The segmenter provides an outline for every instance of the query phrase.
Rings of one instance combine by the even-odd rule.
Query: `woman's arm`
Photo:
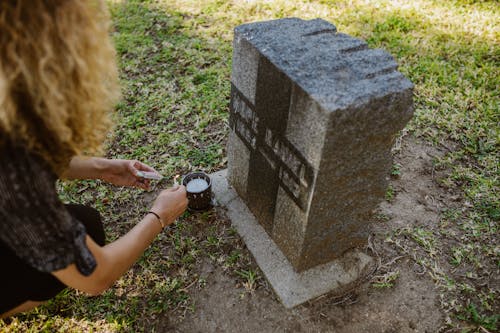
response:
[[[100,294],[108,288],[133,265],[155,238],[162,229],[157,217],[152,214],[147,214],[143,219],[126,234],[117,240],[103,247],[98,246],[88,235],[86,240],[88,247],[95,257],[97,264],[96,268],[90,276],[84,276],[77,269],[74,263],[65,268],[51,273],[65,284],[71,287],[85,292],[92,295]],[[174,188],[165,190],[158,196],[151,210],[158,214],[166,225],[173,223],[178,216],[186,209],[187,203],[186,193],[184,186]]]
[[[69,166],[61,177],[68,180],[77,179],[101,179],[102,175],[109,167],[108,162],[109,160],[105,158],[91,157],[79,156],[75,156],[70,162]]]
[[[156,220],[156,216],[149,214],[125,235],[117,240],[103,247],[98,246],[88,235],[86,241],[88,247],[95,257],[97,264],[95,271],[89,276],[82,275],[77,269],[75,263],[63,269],[51,273],[67,286],[74,288],[92,295],[99,295],[107,289],[133,265],[162,229],[161,225]]]
[[[135,160],[111,159],[92,157],[76,156],[71,160],[67,169],[61,176],[61,178],[68,179],[100,179],[119,186],[133,186],[148,190],[149,186],[149,180],[142,178],[138,176],[138,171],[144,171],[155,172],[160,176],[158,172],[145,164]]]

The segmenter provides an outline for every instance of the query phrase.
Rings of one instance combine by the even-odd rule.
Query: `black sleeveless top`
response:
[[[21,146],[15,146],[11,144],[5,144],[0,147],[0,242],[14,253],[22,260],[34,268],[42,272],[51,272],[64,268],[73,263],[83,275],[88,276],[93,272],[97,262],[85,243],[86,233],[84,225],[70,214],[60,200],[56,191],[55,183],[57,178],[47,163],[40,157],[28,151]]]

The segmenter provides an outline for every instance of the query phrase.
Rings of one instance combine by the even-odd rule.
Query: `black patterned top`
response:
[[[69,213],[57,195],[55,184],[57,178],[47,163],[40,157],[19,146],[4,144],[0,149],[0,241],[13,251],[17,256],[36,269],[43,272],[52,272],[66,267],[73,262],[81,273],[87,277],[93,272],[97,262],[85,243],[86,231],[84,225]]]

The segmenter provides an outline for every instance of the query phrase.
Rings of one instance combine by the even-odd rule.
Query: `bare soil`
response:
[[[444,317],[439,304],[439,292],[427,271],[408,256],[400,253],[395,246],[385,240],[394,229],[415,225],[434,225],[438,223],[442,206],[456,205],[454,194],[447,192],[438,185],[436,171],[433,166],[433,159],[444,154],[440,150],[412,137],[408,137],[399,143],[394,162],[400,165],[400,176],[390,180],[395,192],[394,198],[381,204],[379,213],[386,218],[374,223],[372,236],[365,250],[379,261],[378,269],[369,280],[345,295],[325,295],[293,309],[284,308],[265,281],[260,281],[255,289],[249,291],[224,267],[205,258],[196,264],[196,273],[205,278],[206,284],[202,289],[192,288],[189,293],[194,303],[192,310],[181,313],[170,313],[158,321],[154,328],[161,332],[334,332],[342,333],[367,332],[377,333],[438,332],[444,325]],[[373,280],[389,272],[400,272],[392,287],[373,288]]]

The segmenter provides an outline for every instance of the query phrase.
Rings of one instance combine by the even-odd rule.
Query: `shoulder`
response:
[[[0,179],[5,178],[12,180],[17,180],[34,178],[40,180],[45,180],[53,183],[58,178],[47,162],[38,154],[21,144],[8,141],[3,141],[0,145]]]
[[[33,267],[44,272],[51,272],[65,267],[74,261],[81,271],[87,273],[92,271],[95,266],[95,260],[84,243],[86,231],[82,223],[71,215],[59,198],[55,187],[56,175],[45,161],[38,155],[20,145],[3,145],[0,149],[0,241],[13,251],[20,258]]]

